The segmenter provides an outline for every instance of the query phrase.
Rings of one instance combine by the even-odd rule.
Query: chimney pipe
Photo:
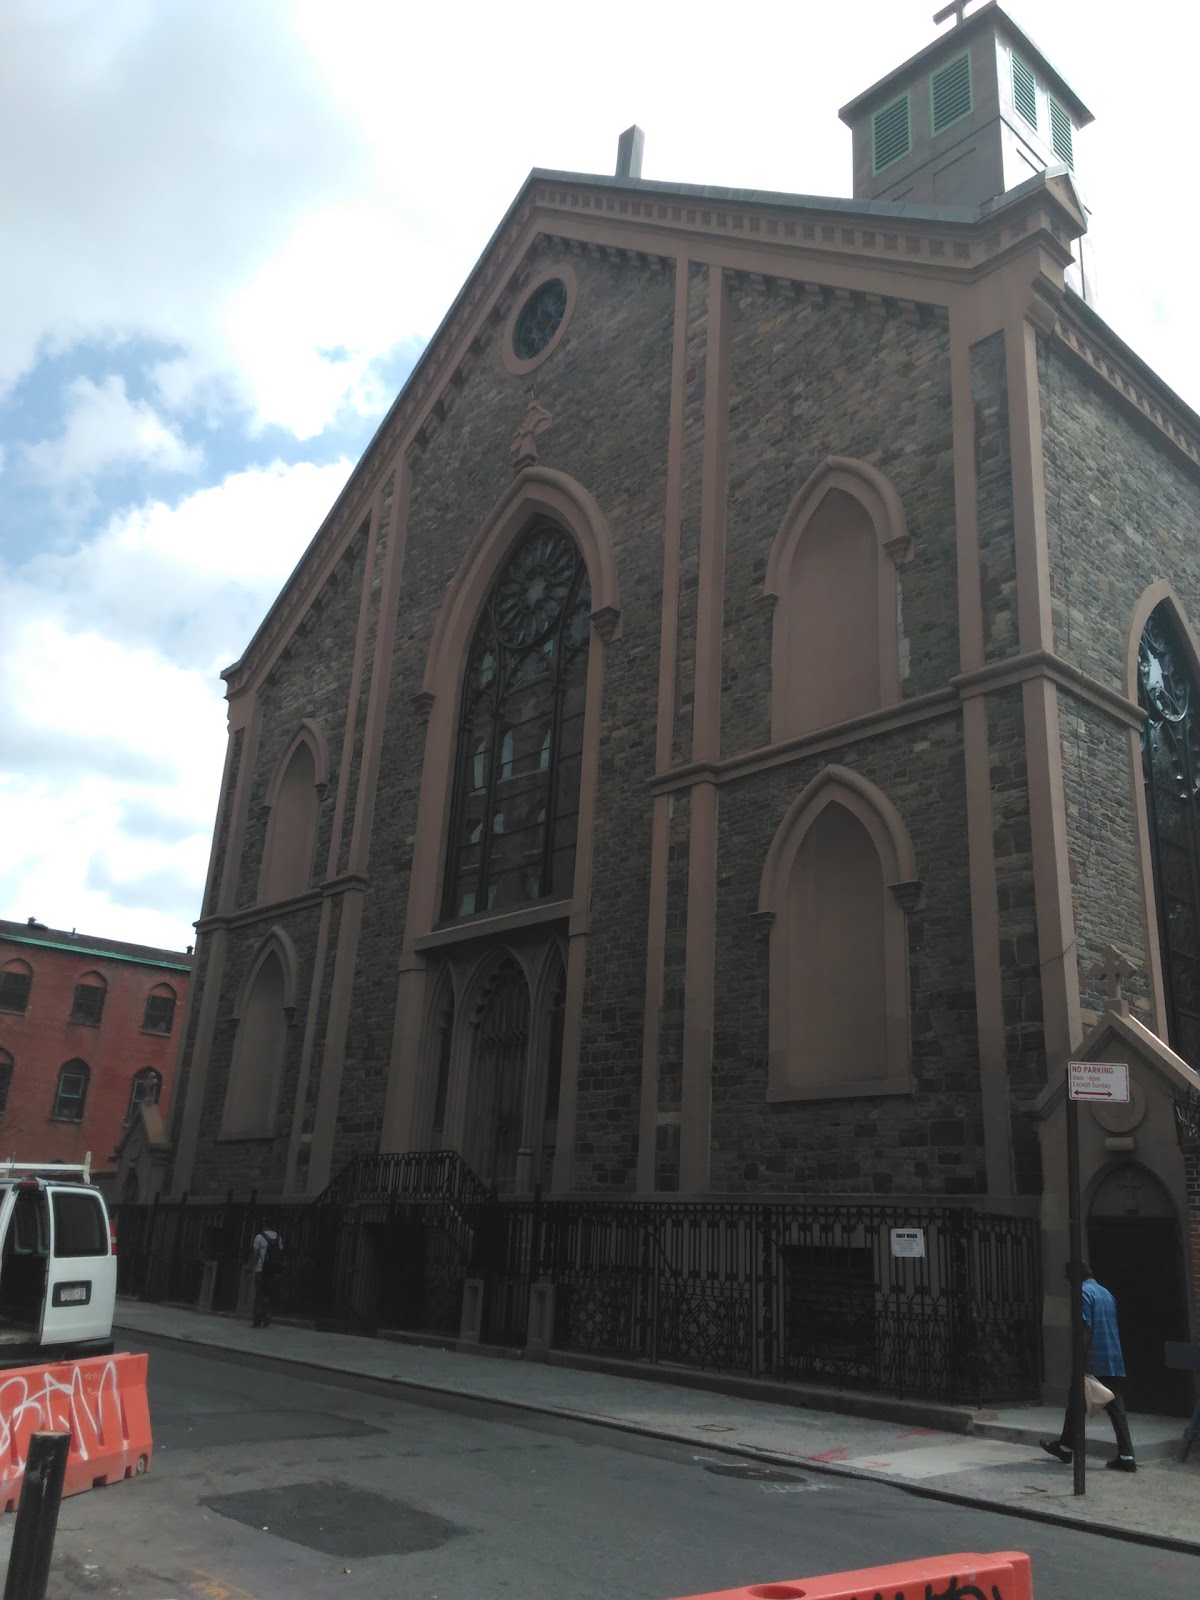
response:
[[[645,133],[636,125],[632,125],[619,136],[617,163],[615,177],[640,179],[641,175]]]

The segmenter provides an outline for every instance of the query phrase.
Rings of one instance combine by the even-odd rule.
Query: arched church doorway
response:
[[[1164,1341],[1189,1339],[1180,1230],[1174,1206],[1164,1186],[1146,1167],[1128,1162],[1108,1173],[1095,1191],[1088,1214],[1088,1261],[1097,1279],[1116,1296],[1120,1335],[1127,1373],[1126,1402],[1131,1410],[1168,1415],[1189,1415],[1192,1407],[1190,1374],[1169,1371],[1164,1364]]]
[[[514,1187],[521,1132],[521,1118],[529,1039],[530,1007],[529,988],[519,964],[511,958],[504,958],[488,984],[477,1014],[477,1033],[470,1082],[464,1143],[464,1158],[482,1180],[502,1192],[510,1192]]]

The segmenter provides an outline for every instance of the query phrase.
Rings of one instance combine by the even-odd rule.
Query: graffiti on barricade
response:
[[[35,1431],[69,1431],[72,1436],[72,1455],[84,1460],[122,1440],[122,1414],[116,1360],[45,1367],[11,1373],[0,1384],[0,1476],[22,1471],[30,1434]]]

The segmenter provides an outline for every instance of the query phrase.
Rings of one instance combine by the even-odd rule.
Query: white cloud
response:
[[[0,777],[0,835],[19,844],[0,867],[0,914],[179,946],[189,941],[188,923],[198,915],[226,737],[219,668],[238,656],[345,480],[349,462],[283,465],[236,474],[170,508],[157,502],[114,517],[98,539],[70,554],[41,557],[0,584],[0,723],[5,729],[5,772]]]
[[[36,476],[49,483],[87,479],[109,467],[137,464],[159,471],[193,473],[200,469],[204,453],[197,447],[187,445],[147,402],[130,400],[122,377],[109,375],[100,385],[87,378],[76,379],[68,386],[64,427],[59,437],[24,447],[23,456],[25,463]]]

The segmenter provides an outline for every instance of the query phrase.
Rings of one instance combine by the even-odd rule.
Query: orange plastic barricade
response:
[[[0,1371],[0,1491],[6,1512],[15,1510],[19,1497],[30,1435],[35,1431],[68,1431],[72,1434],[63,1494],[70,1495],[146,1471],[150,1463],[152,1441],[146,1384],[148,1356],[117,1353],[111,1356]]]
[[[761,1584],[683,1598],[687,1600],[1034,1600],[1029,1555],[1013,1551],[988,1554],[961,1553],[858,1570]]]

